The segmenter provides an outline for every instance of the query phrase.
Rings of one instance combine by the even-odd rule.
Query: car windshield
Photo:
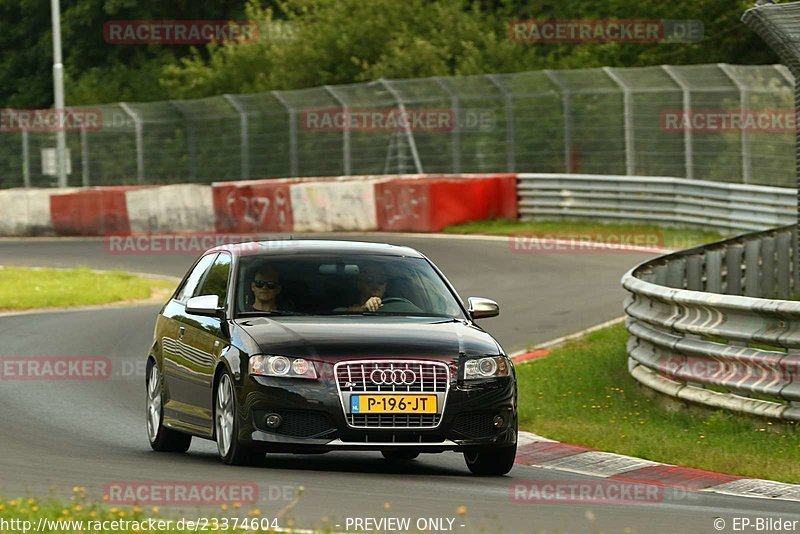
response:
[[[287,256],[274,255],[241,257],[238,270],[236,300],[237,316],[266,315],[385,315],[441,317],[464,319],[464,314],[455,296],[429,262],[425,259],[382,255],[302,254]]]

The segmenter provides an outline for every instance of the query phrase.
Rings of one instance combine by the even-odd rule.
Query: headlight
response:
[[[249,373],[253,375],[302,378],[316,379],[317,375],[313,363],[301,358],[292,358],[281,356],[258,355],[252,356],[249,360]]]
[[[464,374],[464,379],[480,379],[507,376],[509,375],[509,362],[505,356],[496,356],[477,359],[473,359],[465,361]]]

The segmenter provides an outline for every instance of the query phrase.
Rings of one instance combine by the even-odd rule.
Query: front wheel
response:
[[[219,380],[216,390],[214,415],[215,427],[215,437],[220,458],[225,463],[231,465],[255,465],[263,461],[265,455],[243,444],[238,437],[238,429],[237,404],[231,378],[227,370]]]
[[[465,462],[472,474],[482,476],[501,476],[507,474],[512,468],[514,464],[516,453],[516,444],[510,447],[506,447],[464,452]]]
[[[153,363],[147,380],[147,431],[150,444],[153,450],[164,452],[185,452],[189,449],[192,436],[167,428],[163,424],[163,383],[157,364]]]

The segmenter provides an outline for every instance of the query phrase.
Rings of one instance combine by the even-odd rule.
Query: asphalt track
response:
[[[511,500],[509,486],[520,480],[575,482],[592,478],[563,472],[517,465],[506,478],[472,478],[458,453],[426,455],[404,466],[387,463],[376,453],[332,453],[316,456],[271,455],[262,468],[235,468],[219,463],[213,443],[196,440],[187,455],[158,454],[150,451],[144,429],[144,395],[142,362],[151,338],[157,306],[0,316],[0,357],[51,356],[98,356],[110,358],[114,375],[109,380],[55,381],[1,381],[0,386],[0,492],[8,497],[30,494],[68,495],[73,486],[85,486],[91,496],[99,498],[109,484],[134,481],[192,481],[253,482],[259,485],[259,510],[268,518],[289,504],[288,496],[301,486],[304,492],[280,522],[285,527],[291,517],[299,527],[326,526],[336,531],[348,531],[347,518],[396,517],[454,519],[454,532],[714,532],[713,519],[723,517],[730,532],[734,517],[800,519],[798,503],[666,490],[657,503],[619,505],[535,504]],[[362,239],[408,245],[423,251],[442,268],[463,296],[479,295],[497,299],[501,306],[501,316],[484,324],[510,352],[621,316],[623,292],[618,283],[621,273],[648,255],[631,253],[513,254],[504,240],[475,240],[369,235]],[[117,269],[180,276],[194,258],[187,255],[109,255],[102,240],[0,240],[0,265],[69,266],[83,265],[98,269]],[[232,516],[234,511],[222,512],[218,506],[181,506],[180,511],[187,517]],[[460,506],[466,506],[465,516],[455,513]]]

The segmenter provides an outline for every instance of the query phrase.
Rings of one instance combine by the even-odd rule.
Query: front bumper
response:
[[[462,451],[513,446],[517,439],[517,395],[515,377],[511,376],[466,383],[451,379],[440,421],[435,428],[353,428],[348,424],[336,384],[333,380],[328,381],[265,377],[247,377],[237,394],[243,408],[239,422],[239,439],[268,452],[316,453],[337,450],[376,450],[405,447],[425,452]],[[283,423],[276,428],[269,428],[265,421],[268,414],[279,414]],[[503,416],[503,424],[496,428],[492,419],[497,415]]]

